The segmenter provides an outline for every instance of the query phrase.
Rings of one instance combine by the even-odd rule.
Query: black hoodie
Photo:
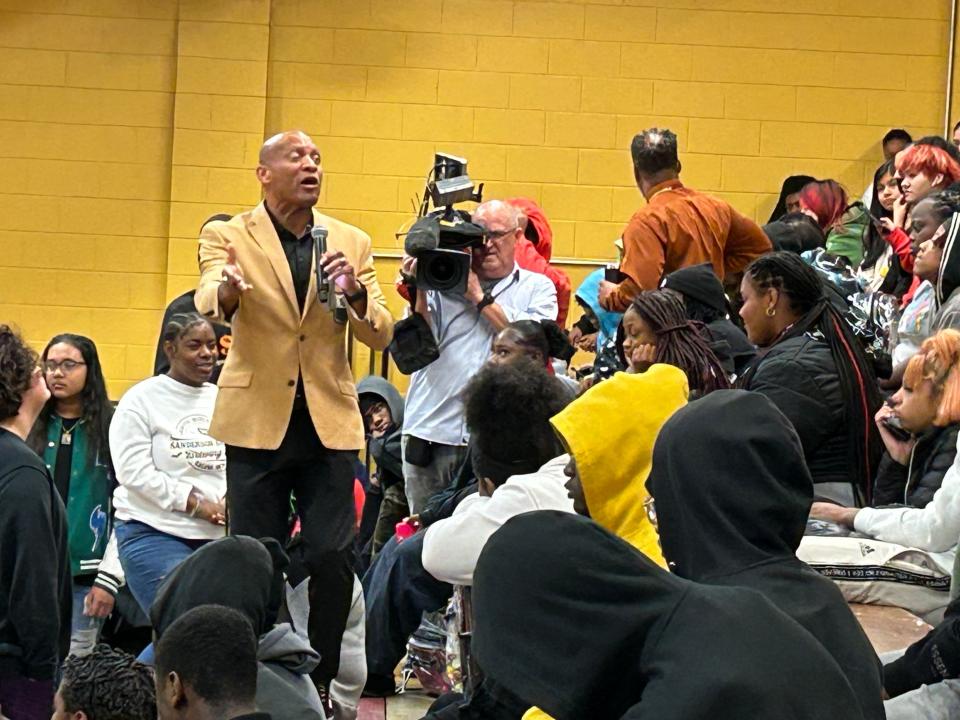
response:
[[[948,222],[948,228],[941,259],[938,276],[935,286],[935,302],[936,312],[931,327],[931,335],[941,330],[947,328],[960,329],[960,292],[956,292],[960,287],[960,243],[957,238],[960,234],[960,213],[953,213]]]
[[[497,685],[560,720],[647,718],[662,720],[743,720],[757,718],[784,720],[862,719],[854,694],[837,665],[814,639],[756,592],[741,588],[711,587],[685,581],[660,569],[633,547],[587,518],[556,511],[538,511],[511,518],[487,543],[479,558],[473,591],[474,623],[473,647],[479,665]]]
[[[713,585],[740,586],[756,590],[805,628],[820,642],[843,670],[857,696],[864,718],[884,719],[881,670],[877,656],[836,585],[797,559],[795,553],[803,536],[813,496],[813,485],[798,437],[786,416],[764,395],[737,390],[716,391],[678,411],[663,427],[655,445],[652,470],[646,487],[655,500],[661,546],[671,570],[681,577]]]

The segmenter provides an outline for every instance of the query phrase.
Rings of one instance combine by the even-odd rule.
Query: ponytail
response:
[[[873,472],[879,459],[881,448],[879,436],[873,421],[874,414],[881,404],[881,396],[869,362],[847,322],[827,300],[820,276],[798,256],[787,252],[776,252],[758,258],[746,268],[745,275],[759,290],[774,288],[787,297],[792,310],[802,316],[776,342],[818,331],[828,346],[839,376],[842,394],[846,402],[849,433],[848,451],[854,473],[855,484],[868,505],[872,496]],[[739,382],[740,386],[748,389],[750,380],[763,360],[748,369]]]

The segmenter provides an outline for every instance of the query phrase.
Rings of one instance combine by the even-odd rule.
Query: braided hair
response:
[[[70,714],[83,712],[89,720],[127,720],[134,717],[140,720],[155,720],[157,716],[153,671],[146,665],[139,662],[132,656],[99,643],[90,654],[83,656],[69,656],[64,663],[60,692],[66,712]]]
[[[169,356],[167,349],[168,343],[174,345],[191,329],[199,325],[207,325],[212,327],[211,321],[199,313],[195,312],[189,312],[187,313],[178,313],[171,316],[162,331],[161,338],[165,353]]]
[[[812,332],[819,332],[828,346],[839,376],[841,389],[847,410],[846,426],[848,430],[850,459],[858,489],[868,504],[871,498],[873,474],[880,456],[880,439],[873,421],[874,414],[881,404],[881,397],[872,368],[847,322],[827,300],[820,275],[798,256],[788,252],[774,252],[754,260],[745,270],[745,276],[760,290],[774,289],[786,296],[793,312],[800,316],[799,320],[784,331],[774,344]],[[762,363],[762,359],[750,367],[739,380],[738,386],[748,390],[753,376]]]
[[[683,302],[672,293],[662,290],[644,291],[634,299],[629,308],[637,313],[657,336],[655,362],[672,365],[682,370],[687,376],[691,395],[704,395],[718,389],[727,389],[729,385],[726,375],[718,359],[701,333],[702,326],[688,320]],[[625,364],[629,365],[622,352],[622,338],[618,342],[618,351]]]

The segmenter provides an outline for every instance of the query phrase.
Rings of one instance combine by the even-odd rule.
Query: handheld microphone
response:
[[[327,242],[328,232],[327,228],[318,225],[311,228],[311,237],[313,241],[315,258],[315,266],[318,300],[322,304],[329,304],[331,292],[330,283],[321,261],[321,257],[327,252]]]

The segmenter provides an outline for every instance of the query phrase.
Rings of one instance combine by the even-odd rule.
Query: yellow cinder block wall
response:
[[[162,307],[196,281],[196,234],[203,219],[216,212],[240,212],[260,199],[253,169],[262,138],[283,129],[301,128],[312,134],[323,152],[325,177],[320,207],[369,231],[380,254],[379,274],[396,312],[403,307],[392,291],[398,226],[410,216],[435,150],[464,155],[488,198],[526,194],[541,203],[553,223],[557,258],[611,260],[614,240],[641,200],[632,182],[628,146],[634,132],[655,124],[678,133],[687,184],[717,194],[762,223],[771,211],[783,177],[794,172],[839,179],[858,197],[881,160],[879,140],[890,127],[903,126],[916,135],[942,132],[949,12],[948,1],[762,0],[419,0],[0,0],[0,321],[15,323],[38,346],[61,330],[89,334],[100,347],[113,396],[150,372]],[[568,266],[577,283],[591,266]],[[365,372],[368,353],[357,351],[357,372]]]

